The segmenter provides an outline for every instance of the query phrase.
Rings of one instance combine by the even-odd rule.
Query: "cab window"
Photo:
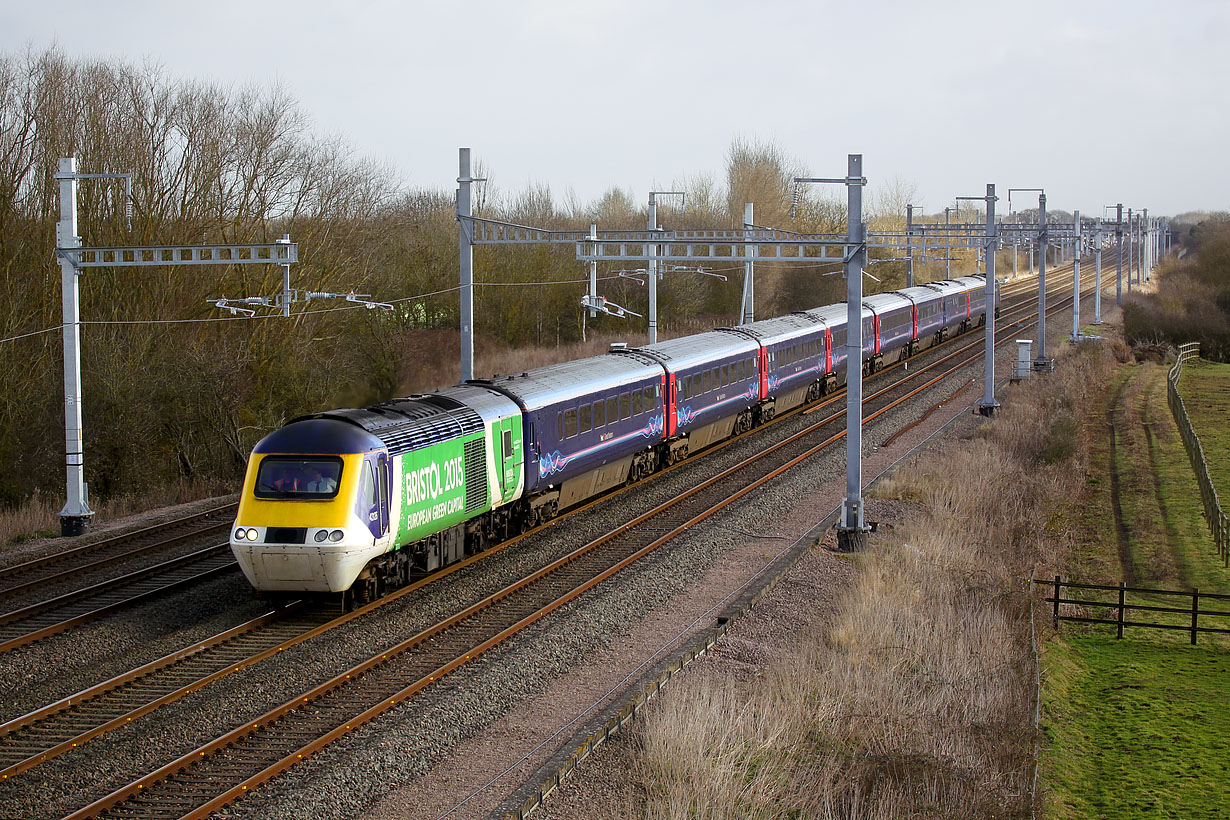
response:
[[[375,507],[377,503],[377,489],[370,461],[366,462],[364,466],[360,490],[360,497],[368,509]]]
[[[324,500],[337,496],[342,470],[341,458],[321,456],[309,458],[271,456],[262,459],[258,472],[254,493],[256,497],[268,499]]]

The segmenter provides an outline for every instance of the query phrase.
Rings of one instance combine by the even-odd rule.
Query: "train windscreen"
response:
[[[341,458],[315,457],[310,458],[271,456],[262,460],[258,472],[254,493],[256,497],[270,499],[320,500],[334,498],[338,491],[342,469]]]

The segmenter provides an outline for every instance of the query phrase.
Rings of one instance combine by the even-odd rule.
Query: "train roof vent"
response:
[[[443,408],[416,397],[395,399],[364,408],[335,410],[321,415],[348,420],[374,433],[378,433],[385,428],[398,426],[410,420],[426,418],[439,414],[450,408]]]
[[[383,429],[378,432],[379,437],[386,443],[392,456],[418,449],[483,430],[483,422],[477,412],[467,407],[463,407],[456,410],[426,418],[412,420],[398,426]]]
[[[369,432],[381,440],[394,455],[417,449],[484,429],[482,419],[476,411],[447,397],[433,396],[431,403],[402,399],[363,409],[340,409],[306,418],[327,418],[349,422]],[[455,409],[438,406],[447,404],[455,405]]]
[[[611,354],[618,355],[627,357],[646,365],[660,366],[660,360],[647,355],[640,350],[635,348],[626,348],[622,349],[613,349],[608,352]]]
[[[441,409],[450,411],[462,408],[466,406],[460,401],[452,397],[435,394],[426,394],[412,397],[411,398],[417,401],[432,405]]]
[[[761,335],[759,329],[755,328],[750,324],[732,327],[718,327],[713,329],[716,332],[745,336],[751,335],[758,338]]]

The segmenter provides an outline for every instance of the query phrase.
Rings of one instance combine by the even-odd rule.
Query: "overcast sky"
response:
[[[1230,115],[1230,2],[1223,0],[972,2],[836,2],[627,0],[623,2],[443,2],[214,0],[200,3],[61,0],[47,4],[2,0],[0,42],[6,54],[56,44],[71,57],[112,57],[161,63],[172,75],[232,84],[280,82],[298,99],[321,133],[344,135],[359,154],[391,162],[401,180],[415,186],[455,188],[458,146],[470,146],[504,192],[533,181],[548,184],[558,201],[571,190],[585,202],[617,184],[644,201],[649,190],[698,173],[721,177],[732,138],[772,142],[815,175],[844,176],[847,153],[861,153],[871,185],[896,177],[918,186],[920,205],[935,212],[957,195],[980,195],[989,181],[999,185],[1002,213],[1008,187],[1046,187],[1049,206],[1094,215],[1114,201],[1159,214],[1230,207],[1230,153],[1226,140]]]

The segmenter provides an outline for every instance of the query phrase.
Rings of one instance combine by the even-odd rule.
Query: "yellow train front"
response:
[[[391,549],[393,536],[389,521],[389,456],[384,442],[364,429],[336,418],[310,418],[296,421],[271,433],[258,443],[249,462],[230,544],[243,572],[255,589],[267,592],[339,592],[350,588],[369,561]]]

